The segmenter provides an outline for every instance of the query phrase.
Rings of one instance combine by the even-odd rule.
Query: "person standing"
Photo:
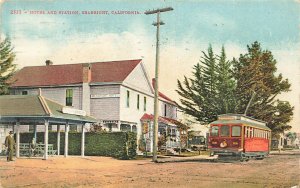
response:
[[[13,135],[13,131],[10,131],[8,136],[6,137],[5,141],[5,145],[7,149],[7,161],[10,162],[8,161],[13,161],[13,157],[14,151],[15,143]]]

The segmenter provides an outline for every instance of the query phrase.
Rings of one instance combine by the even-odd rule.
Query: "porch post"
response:
[[[37,142],[37,126],[38,125],[34,124],[34,144],[38,143]]]
[[[69,124],[70,123],[66,122],[65,129],[65,146],[64,157],[67,157],[68,155],[68,136],[69,128]]]
[[[44,153],[44,160],[47,160],[48,158],[48,134],[49,120],[45,120],[44,126],[45,125],[44,140],[44,146],[45,144]]]
[[[20,131],[19,133],[20,122],[16,122],[15,128],[14,128],[16,132],[16,157],[19,158],[20,156],[20,151],[19,153],[20,149],[19,145],[20,141]]]
[[[121,121],[118,121],[117,125],[118,131],[121,131]]]
[[[152,121],[150,122],[149,123],[149,131],[150,145],[150,152],[153,152],[153,121]]]
[[[133,129],[132,130],[133,125],[131,123],[130,125],[131,133]]]
[[[82,129],[81,144],[81,157],[84,157],[85,143],[85,124],[82,124]]]
[[[166,124],[165,128],[166,134],[166,150],[168,147],[169,140],[168,137],[168,128]]]
[[[60,153],[60,125],[57,125],[57,154],[59,157]]]
[[[171,126],[170,128],[170,146],[172,149],[173,141],[172,142],[173,139],[173,130]]]

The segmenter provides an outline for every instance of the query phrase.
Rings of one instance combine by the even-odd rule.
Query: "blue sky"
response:
[[[161,35],[166,36],[174,41],[180,41],[186,37],[191,35],[199,42],[204,39],[212,43],[225,43],[229,41],[239,43],[245,45],[257,40],[266,45],[273,47],[290,41],[299,42],[299,19],[300,5],[295,1],[281,1],[276,1],[177,1],[173,2],[169,1],[145,1],[142,4],[137,1],[78,1],[7,1],[2,5],[3,32],[12,36],[15,31],[13,23],[26,24],[30,25],[35,20],[36,15],[11,15],[10,10],[83,10],[136,10],[142,13],[146,10],[167,6],[172,6],[174,11],[161,15],[166,22],[167,31],[163,30]],[[153,32],[149,26],[154,16],[139,15],[106,16],[84,15],[51,15],[54,22],[38,30],[33,27],[26,30],[26,34],[30,37],[47,37],[58,40],[65,38],[75,33],[85,35],[97,35],[109,32],[116,33],[133,30],[132,25],[136,24],[146,29],[148,35]],[[53,27],[57,26],[57,35],[47,32],[47,27]],[[50,15],[37,15],[42,20]],[[65,27],[62,23],[67,23]]]
[[[260,42],[263,49],[270,49],[278,62],[278,72],[282,73],[285,78],[289,78],[292,84],[292,92],[280,96],[284,100],[289,100],[296,108],[293,124],[299,127],[300,120],[295,116],[299,116],[300,80],[299,52],[300,40],[299,34],[300,24],[300,2],[296,0],[238,0],[232,1],[228,0],[182,1],[165,0],[141,1],[134,0],[128,1],[81,1],[53,0],[49,1],[23,0],[2,0],[1,9],[1,34],[11,38],[17,55],[16,60],[19,68],[32,65],[42,65],[46,59],[52,59],[55,64],[70,63],[93,62],[98,61],[142,58],[152,78],[154,74],[155,48],[155,28],[151,24],[156,19],[155,15],[147,15],[143,14],[145,10],[160,8],[169,6],[173,7],[174,11],[161,14],[161,18],[167,24],[161,27],[161,90],[175,99],[179,99],[175,91],[177,79],[182,79],[183,75],[189,75],[194,64],[198,62],[201,55],[201,51],[205,51],[211,42],[214,52],[218,53],[223,44],[229,58],[236,57],[246,52],[246,46],[256,41]],[[142,14],[130,15],[48,15],[37,15],[24,13],[31,10],[48,11],[58,11],[62,10],[79,11],[105,10],[110,12],[119,10],[140,12]],[[22,15],[11,14],[12,10],[22,10]]]

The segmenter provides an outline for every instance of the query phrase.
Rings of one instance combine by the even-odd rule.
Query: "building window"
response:
[[[147,100],[145,95],[144,100],[144,111],[146,111],[146,106]]]
[[[137,107],[138,111],[140,107],[140,96],[141,95],[137,94]]]
[[[120,126],[120,130],[123,132],[130,132],[131,130],[131,126],[128,124],[121,124]]]
[[[72,106],[73,96],[73,89],[66,89],[66,106]]]
[[[130,107],[130,91],[128,89],[127,92],[126,105],[128,107]]]
[[[164,115],[166,118],[167,114],[167,104],[164,104]]]
[[[28,95],[28,91],[22,91],[22,95]]]

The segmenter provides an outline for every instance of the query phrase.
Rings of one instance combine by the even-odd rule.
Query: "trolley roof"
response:
[[[266,122],[249,117],[241,114],[223,114],[218,116],[218,120],[215,121],[210,123],[211,125],[214,124],[244,124],[252,126],[263,129],[272,130],[266,126]]]

